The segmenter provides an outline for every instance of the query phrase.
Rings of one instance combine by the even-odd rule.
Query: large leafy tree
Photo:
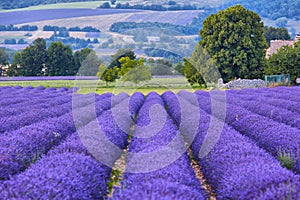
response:
[[[108,67],[111,68],[118,67],[116,68],[121,68],[121,66],[120,59],[124,57],[128,57],[131,61],[132,60],[136,59],[136,55],[135,54],[132,50],[133,49],[119,49],[117,53],[111,56],[111,62]]]
[[[96,51],[91,51],[82,62],[77,74],[83,76],[96,76],[96,75],[98,71],[99,66],[101,63],[100,59],[97,56],[95,52]]]
[[[287,46],[285,46],[279,49],[276,54],[272,54],[267,63],[265,70],[265,74],[267,75],[286,74],[290,74],[291,78],[291,80],[294,84],[296,82],[296,78],[300,77],[300,66],[299,68],[300,62],[300,44],[299,42],[295,44],[295,47]]]
[[[200,35],[202,39],[199,43],[209,54],[215,61],[221,75],[224,80],[227,81],[236,77],[243,78],[260,78],[263,72],[262,67],[265,55],[265,50],[267,46],[266,40],[264,36],[264,26],[259,15],[252,11],[247,10],[240,5],[230,7],[225,10],[209,16],[203,23],[203,27],[200,31]]]
[[[196,83],[200,85],[203,84],[207,87],[207,83],[217,83],[218,79],[220,78],[220,74],[215,61],[208,53],[199,43],[195,48],[194,51],[190,57],[191,58],[185,58],[184,61],[185,68],[184,70],[184,74],[187,79],[192,85]]]
[[[47,66],[47,70],[46,75],[51,76],[58,76],[73,75],[74,71],[73,69],[74,65],[74,59],[72,51],[72,49],[68,46],[63,45],[61,42],[53,42],[48,49],[47,53],[48,57],[48,61],[46,65]]]
[[[83,62],[88,56],[89,54],[93,52],[93,50],[88,48],[85,48],[75,52],[74,55],[74,71],[75,73],[73,74],[76,74],[80,68]]]
[[[12,66],[15,70],[17,75],[28,76],[39,76],[43,74],[43,69],[48,59],[46,43],[44,39],[39,38],[34,41],[33,45],[31,45],[27,47],[21,52],[17,54],[15,54]]]

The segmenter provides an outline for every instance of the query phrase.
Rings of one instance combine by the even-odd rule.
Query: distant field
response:
[[[158,12],[152,11],[140,13],[134,13],[124,21],[133,22],[158,22],[175,24],[180,25],[185,25],[191,22],[192,22],[193,18],[197,17],[199,13],[204,12],[200,10],[196,10],[194,11],[174,11]]]
[[[28,32],[18,31],[19,32],[4,31],[5,32],[0,31],[0,43],[4,43],[2,42],[6,39],[16,39],[27,38],[24,35]]]
[[[142,83],[136,86],[137,85],[129,83],[123,84],[122,82],[112,83],[108,88],[103,81],[93,80],[75,80],[77,81],[69,80],[42,81],[0,81],[0,86],[20,86],[24,87],[29,86],[38,87],[36,86],[53,87],[57,88],[61,87],[65,87],[70,88],[75,86],[79,86],[81,88],[80,93],[84,93],[95,92],[100,93],[107,92],[111,92],[115,93],[126,92],[131,94],[137,91],[139,91],[146,94],[152,91],[155,91],[161,94],[162,93],[168,90],[171,90],[175,92],[179,91],[183,89],[190,91],[194,90],[188,83],[184,77],[176,77],[172,78],[164,77],[154,78],[150,81],[146,83]],[[96,92],[93,85],[97,84],[98,82],[98,86]]]
[[[41,29],[45,25],[52,25],[69,27],[76,26],[82,27],[87,26],[92,26],[104,31],[108,31],[110,27],[113,23],[122,21],[141,22],[156,22],[169,23],[181,25],[185,25],[191,22],[193,18],[197,16],[201,11],[174,11],[160,12],[150,11],[128,12],[124,13],[122,9],[120,13],[107,14],[103,15],[92,16],[76,17],[64,19],[59,19],[47,20],[29,23],[32,25],[37,25]],[[27,23],[22,23],[20,25],[24,25]],[[110,11],[115,11],[114,9]],[[0,15],[1,17],[1,12]]]
[[[15,50],[20,50],[24,49],[29,45],[27,44],[18,44],[14,45],[0,44],[0,47],[4,47],[8,49]]]
[[[129,10],[107,9],[49,9],[47,10],[38,10],[26,11],[4,12],[0,13],[0,24],[6,25],[13,24],[19,24],[36,22],[48,20],[61,19],[65,19],[78,17],[82,17],[108,15],[118,14],[125,13],[131,13],[140,12],[137,10]]]
[[[100,1],[96,1],[78,2],[64,3],[50,4],[35,6],[33,6],[25,8],[16,9],[6,10],[0,9],[0,12],[7,12],[22,11],[35,10],[54,9],[58,9],[77,8],[84,8],[89,9],[87,8],[93,9],[98,7],[105,2],[110,2],[107,0],[104,0]],[[117,3],[119,2],[121,3],[127,0],[118,0]]]
[[[37,25],[40,30],[43,26],[48,25],[52,25],[69,27],[80,26],[78,27],[92,26],[101,30],[102,31],[107,31],[111,25],[112,24],[118,21],[125,21],[128,17],[132,15],[132,13],[123,13],[119,14],[111,14],[94,16],[80,17],[64,19],[59,19],[42,21],[30,23],[32,25]],[[27,24],[25,23],[23,24],[19,24],[22,25]]]

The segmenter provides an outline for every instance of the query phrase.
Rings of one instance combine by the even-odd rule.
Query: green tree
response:
[[[3,71],[2,66],[4,66],[8,64],[8,61],[9,57],[7,53],[6,53],[4,48],[0,48],[0,76],[1,76]]]
[[[273,40],[290,40],[291,38],[287,29],[285,28],[276,28],[271,26],[269,27],[265,26],[264,29],[264,35],[269,46],[270,46],[270,41]]]
[[[265,53],[267,46],[266,40],[263,34],[264,26],[259,15],[258,15],[252,11],[247,10],[240,5],[230,7],[223,11],[220,11],[216,14],[210,15],[203,23],[203,27],[200,31],[200,35],[202,39],[199,43],[209,54],[216,62],[219,71],[225,82],[235,77],[244,78],[260,78],[263,72],[261,67],[264,61]]]
[[[12,68],[14,68],[14,71],[17,70],[17,74],[24,76],[39,76],[43,75],[43,69],[45,66],[46,61],[47,63],[47,50],[46,43],[44,39],[39,38],[34,41],[33,45],[31,45],[27,47],[18,54],[15,55],[12,65]],[[20,66],[18,67],[16,69],[16,66]]]
[[[0,65],[4,65],[8,64],[9,57],[10,56],[6,53],[5,48],[0,48]]]
[[[110,68],[115,68],[113,67],[121,68],[121,64],[119,60],[124,57],[127,57],[131,59],[132,60],[136,59],[136,55],[135,54],[132,50],[133,49],[119,49],[117,53],[111,56],[111,62],[109,66],[107,67]]]
[[[290,74],[291,78],[291,80],[295,85],[295,82],[296,78],[300,77],[300,66],[299,68],[300,62],[300,44],[299,42],[295,44],[295,47],[287,46],[282,47],[278,50],[276,54],[272,54],[267,63],[265,70],[265,75],[288,74]]]
[[[124,81],[130,81],[135,83],[136,84],[137,84],[144,81],[148,81],[152,79],[152,75],[150,70],[147,66],[143,65],[138,65],[137,67],[132,69],[123,76],[121,80]]]
[[[79,50],[81,51],[76,51],[74,54],[74,62],[75,64],[74,67],[75,72],[76,70],[75,74],[77,73],[82,63],[86,58],[93,50],[88,48],[84,48],[84,49]]]
[[[119,71],[119,75],[122,76],[122,81],[129,81],[133,82],[137,84],[142,81],[146,81],[151,80],[152,76],[150,68],[145,66],[145,60],[142,58],[138,60],[132,60],[128,57],[123,57],[119,60],[121,64],[121,68]]]
[[[23,76],[22,61],[22,56],[21,52],[16,52],[13,59],[12,63],[7,72],[7,75],[10,76]]]
[[[198,84],[200,85],[204,83],[204,81],[199,71],[197,71],[197,69],[190,63],[188,59],[184,58],[184,64],[185,68],[184,70],[184,74],[187,80],[191,85]]]
[[[58,76],[73,75],[74,73],[74,59],[72,51],[72,49],[68,46],[63,45],[61,42],[53,42],[48,49],[47,53],[48,57],[48,60],[46,64],[47,69],[46,74],[46,75],[51,76]]]
[[[116,68],[108,68],[103,64],[102,63],[99,67],[99,69],[97,73],[97,75],[101,80],[106,82],[106,86],[108,86],[109,83],[114,82],[115,82],[118,77],[118,68],[114,67]]]
[[[82,62],[81,65],[81,66],[77,74],[83,76],[96,76],[97,72],[98,72],[98,68],[101,63],[101,62],[97,56],[95,52],[96,51],[91,51]]]
[[[121,65],[121,67],[119,71],[119,75],[122,76],[129,72],[131,70],[139,66],[144,66],[144,64],[145,60],[143,58],[138,60],[133,60],[128,57],[122,57],[119,61]]]
[[[184,75],[185,66],[184,63],[180,62],[176,64],[175,68],[176,72],[177,72],[182,75]]]

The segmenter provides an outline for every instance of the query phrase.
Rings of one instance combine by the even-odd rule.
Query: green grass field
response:
[[[0,9],[0,12],[9,12],[18,11],[33,10],[52,9],[57,9],[76,8],[89,8],[93,9],[98,7],[105,2],[110,2],[107,0],[104,0],[100,1],[94,1],[80,2],[64,3],[50,4],[34,6],[29,7],[25,8],[17,9],[6,10]],[[120,0],[116,2],[123,2],[127,0],[125,0]]]
[[[28,86],[37,87],[39,86],[60,88],[61,87],[68,87],[66,88],[76,87],[81,88],[79,92],[84,94],[94,92],[100,94],[107,92],[111,92],[117,94],[121,92],[125,92],[129,94],[136,92],[142,92],[143,94],[147,94],[150,92],[156,92],[160,94],[166,91],[172,91],[176,93],[181,90],[193,91],[199,89],[204,89],[203,87],[197,86],[190,86],[186,80],[186,79],[182,77],[176,78],[154,78],[150,81],[146,83],[141,83],[137,85],[130,83],[124,83],[120,81],[118,82],[109,84],[109,86],[106,86],[105,82],[96,80],[76,80],[68,81],[64,80],[46,81],[0,81],[0,86],[20,86],[24,87]]]

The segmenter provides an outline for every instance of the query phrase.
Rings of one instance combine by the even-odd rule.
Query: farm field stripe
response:
[[[23,171],[39,159],[51,149],[62,141],[69,135],[75,132],[76,129],[73,118],[73,113],[71,112],[56,118],[52,118],[39,123],[24,127],[10,134],[5,134],[1,136],[1,143],[0,154],[3,157],[0,161],[0,179],[9,179],[10,176],[17,174]],[[96,115],[98,116],[106,110],[111,108],[111,101],[117,103],[127,98],[127,95],[119,94],[111,99],[104,96],[105,98],[96,102]],[[84,126],[94,119],[93,116],[86,112],[92,105],[88,105],[88,106],[80,108],[79,112],[86,114],[82,115],[81,121],[77,122],[77,129],[80,126]]]
[[[225,124],[222,130],[221,134],[217,143],[209,154],[204,157],[199,157],[199,152],[207,133],[210,122],[213,117],[209,115],[204,111],[190,104],[186,108],[190,107],[192,113],[198,110],[201,116],[200,121],[195,123],[199,123],[197,133],[195,139],[191,145],[192,150],[194,155],[202,169],[205,178],[216,194],[217,199],[282,199],[287,198],[296,199],[300,192],[299,181],[299,177],[281,166],[273,157],[259,147],[248,138],[244,136]],[[190,99],[190,93],[182,92],[178,94],[185,99],[185,103]],[[170,105],[174,104],[172,108],[176,108],[176,102],[173,101],[174,97],[168,99]],[[174,110],[174,114],[179,118],[178,111]],[[191,114],[190,119],[195,118]],[[219,121],[220,125],[224,123]]]
[[[254,113],[240,107],[229,104],[227,104],[226,123],[242,134],[250,138],[260,147],[264,149],[269,152],[272,156],[280,161],[283,165],[289,169],[293,170],[295,173],[300,174],[300,130],[296,128],[270,120],[263,116]],[[211,99],[205,95],[210,95],[209,93],[196,91],[198,97],[199,103],[201,108],[209,114],[211,113]],[[180,94],[184,94],[183,92]]]
[[[38,109],[40,108],[33,109],[29,109],[26,111],[12,116],[8,116],[0,118],[0,121],[2,125],[0,128],[0,133],[8,132],[11,131],[16,130],[24,126],[28,126],[35,123],[48,119],[61,116],[67,113],[73,112],[76,105],[71,104],[78,103],[78,107],[83,107],[87,105],[92,103],[89,96],[94,94],[83,95],[77,95],[72,98],[71,94],[60,99],[56,103],[55,101],[48,103],[52,108],[46,108]],[[110,94],[104,94],[100,95],[100,99],[112,96]],[[97,99],[99,95],[96,95],[96,99]],[[76,100],[73,99],[76,97]]]
[[[283,108],[278,107],[270,105],[266,103],[264,103],[266,99],[258,99],[261,101],[258,101],[247,99],[246,100],[239,98],[234,95],[228,94],[228,92],[227,91],[226,98],[226,102],[231,105],[236,106],[235,105],[248,110],[254,113],[268,118],[271,120],[286,124],[287,125],[300,129],[300,115],[296,113]],[[222,97],[221,95],[221,100],[218,96],[214,95],[213,98],[219,101],[222,101]]]
[[[260,101],[268,104],[271,105],[289,110],[298,114],[300,114],[300,103],[298,102],[283,99],[279,99],[273,98],[270,96],[264,96],[263,93],[251,93],[247,92],[243,93],[233,93],[230,91],[228,91],[229,96],[230,95],[234,95],[238,98],[245,100],[249,100]]]
[[[23,11],[7,12],[1,13],[0,11],[0,24],[5,25],[16,24],[20,24],[32,22],[43,21],[48,20],[63,19],[79,17],[95,16],[99,15],[103,15],[120,14],[127,13],[142,12],[139,10],[135,10],[113,9],[51,9],[45,10],[39,10]]]
[[[115,187],[120,187],[120,183],[123,179],[125,171],[126,165],[126,160],[128,153],[128,149],[131,142],[131,139],[135,126],[137,114],[144,101],[144,96],[142,93],[136,92],[130,97],[130,101],[129,101],[131,117],[134,119],[132,125],[131,123],[130,131],[128,134],[126,147],[123,149],[123,153],[118,160],[117,159],[112,169],[107,187],[107,196],[108,198],[112,197],[113,192]]]
[[[24,172],[11,178],[11,180],[5,181],[0,183],[0,196],[6,199],[15,198],[21,199],[28,198],[55,199],[106,199],[107,185],[111,172],[111,168],[105,165],[95,158],[88,149],[95,148],[96,151],[103,149],[102,143],[97,136],[100,130],[94,127],[95,123],[99,123],[102,133],[112,142],[120,148],[125,148],[127,140],[127,134],[112,120],[114,114],[118,114],[125,119],[129,119],[127,114],[134,116],[143,100],[143,96],[137,94],[133,97],[133,101],[126,101],[130,98],[124,99],[110,110],[104,112],[95,120],[83,127],[84,133],[69,135],[65,141],[48,152],[48,154],[31,166]],[[105,149],[109,154],[109,161],[115,162],[115,159],[121,156],[120,152],[113,149]],[[86,142],[90,139],[90,145],[87,150]],[[125,110],[126,105],[129,102],[129,112]],[[130,119],[124,123],[131,123]]]
[[[200,167],[197,162],[194,156],[188,140],[183,136],[186,135],[182,133],[182,129],[180,129],[181,119],[182,118],[177,116],[181,116],[181,112],[183,108],[180,105],[178,100],[176,96],[173,92],[169,91],[165,92],[161,96],[167,108],[166,108],[170,117],[171,117],[178,129],[181,133],[184,141],[185,141],[185,145],[187,148],[187,153],[190,160],[190,164],[192,167],[196,175],[196,177],[199,181],[200,182],[203,189],[207,194],[209,199],[211,200],[215,200],[216,196],[212,190],[211,186],[207,183],[204,177]],[[171,98],[173,102],[171,105],[170,102]],[[175,109],[177,110],[175,112],[174,108]],[[176,108],[173,107],[175,106]]]
[[[171,152],[176,151],[180,148],[184,148],[184,144],[174,123],[165,111],[163,101],[157,93],[149,93],[146,98],[144,103],[139,112],[136,125],[132,139],[132,141],[129,146],[129,152],[131,155],[127,157],[126,164],[127,162],[124,178],[121,183],[121,187],[114,191],[112,199],[122,199],[126,198],[133,199],[205,199],[201,186],[195,175],[195,174],[189,163],[189,159],[186,152],[173,162],[161,168],[156,169],[152,169],[154,163],[164,164],[166,157],[171,156],[166,154],[161,154],[157,157],[154,158],[150,155],[151,163],[144,163],[147,159],[146,157],[153,152],[163,147],[176,137],[174,146],[173,144],[170,150]],[[153,105],[160,107],[161,112],[165,112],[167,118],[161,130],[157,133],[149,137],[147,134],[151,134],[149,131],[157,128],[155,123],[151,122],[153,119],[164,122],[164,116],[152,111],[154,116],[150,117],[149,114]],[[140,157],[136,157],[131,153],[141,153],[146,159],[141,159]],[[154,124],[152,128],[146,127],[149,123]],[[146,134],[141,138],[142,134]]]
[[[70,102],[70,99],[66,97],[67,98],[62,98],[63,96],[61,95],[49,98],[44,98],[44,96],[40,96],[36,97],[32,95],[30,95],[34,97],[30,98],[24,98],[24,100],[24,101],[19,103],[13,104],[3,107],[0,108],[0,118],[5,117],[17,115],[23,113],[27,111],[27,112],[33,109],[40,109],[52,107],[56,105],[61,105],[59,104]],[[16,96],[13,98],[21,98],[23,99],[22,97],[16,97]]]
[[[292,90],[285,88],[287,87],[280,87],[276,88],[266,88],[255,90],[257,89],[246,89],[239,91],[230,91],[238,94],[241,93],[243,94],[248,93],[253,93],[253,92],[263,96],[266,97],[277,99],[280,99],[287,100],[295,102],[300,103],[299,92],[296,87],[292,87],[292,88],[296,88],[294,91],[290,91]]]

